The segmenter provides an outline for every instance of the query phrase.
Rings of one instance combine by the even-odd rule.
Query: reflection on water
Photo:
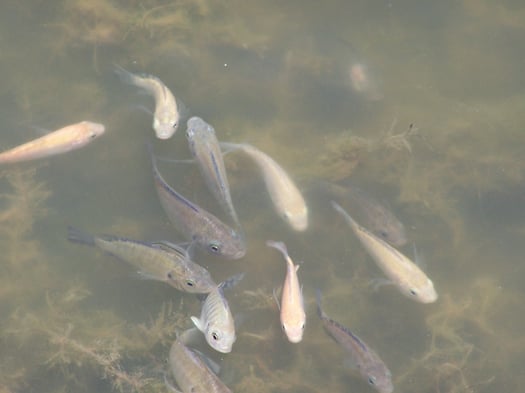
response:
[[[328,314],[352,329],[378,352],[391,369],[396,392],[516,392],[523,386],[524,319],[523,216],[523,110],[525,102],[520,46],[525,37],[524,10],[519,2],[464,1],[460,2],[362,1],[298,2],[276,3],[260,2],[67,0],[52,2],[4,2],[0,16],[2,150],[36,137],[34,127],[52,129],[86,119],[106,124],[107,133],[98,143],[78,151],[37,162],[3,167],[0,172],[1,324],[0,392],[63,391],[161,391],[168,349],[177,332],[190,326],[189,315],[199,315],[199,301],[160,283],[134,279],[125,266],[102,254],[67,243],[66,225],[77,225],[95,233],[117,233],[136,239],[181,241],[183,237],[168,223],[155,194],[145,143],[153,138],[150,115],[136,108],[152,101],[122,86],[112,71],[113,64],[159,76],[188,108],[188,114],[201,116],[215,126],[219,140],[250,143],[274,157],[302,187],[311,213],[310,227],[305,233],[293,233],[274,213],[255,168],[236,154],[225,158],[236,209],[248,239],[248,254],[240,261],[222,261],[198,252],[194,258],[208,268],[217,282],[242,271],[247,277],[227,295],[241,322],[233,351],[226,356],[210,355],[221,362],[221,378],[235,392],[373,391],[344,365],[343,353],[324,332],[315,314],[314,288],[322,288]],[[434,305],[415,305],[387,286],[374,290],[369,283],[380,274],[347,225],[336,216],[325,197],[308,186],[317,179],[343,182],[365,184],[404,221],[410,241],[415,242],[441,298]],[[286,342],[278,322],[278,310],[272,294],[284,277],[285,265],[264,245],[267,239],[283,240],[300,265],[307,317],[304,340],[295,346]],[[161,163],[168,182],[203,207],[221,215],[193,165]],[[159,156],[190,157],[182,133],[170,141],[154,143]],[[381,93],[370,96],[352,87],[349,71],[356,63]]]

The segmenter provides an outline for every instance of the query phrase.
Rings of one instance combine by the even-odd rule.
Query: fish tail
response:
[[[316,289],[316,297],[317,311],[318,315],[321,319],[325,319],[327,317],[321,307],[321,302],[322,294],[320,289]]]
[[[117,64],[113,64],[114,68],[114,71],[122,82],[128,84],[133,85],[135,81],[135,75],[132,73],[128,71],[121,66]]]
[[[221,283],[219,284],[219,288],[223,289],[222,290],[231,288],[233,287],[244,278],[245,274],[244,272],[235,275],[227,279]]]
[[[331,204],[334,209],[340,214],[341,214],[346,221],[353,227],[357,226],[357,224],[355,221],[346,210],[345,210],[338,204],[334,201],[331,201]]]
[[[288,253],[286,245],[282,242],[281,242],[269,240],[266,242],[267,246],[274,248],[280,251],[285,257],[285,259],[288,255]]]
[[[68,226],[68,240],[75,243],[83,244],[93,246],[95,245],[95,240],[94,236],[80,230],[80,229],[70,226]]]

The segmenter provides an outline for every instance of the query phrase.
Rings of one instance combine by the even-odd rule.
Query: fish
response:
[[[241,259],[246,253],[246,246],[244,237],[238,232],[218,219],[218,218],[187,199],[168,184],[161,175],[157,167],[156,160],[152,151],[152,147],[148,144],[148,149],[151,157],[155,184],[158,195],[162,206],[171,222],[186,236],[189,241],[193,242],[207,250],[211,254],[230,259]]]
[[[269,194],[277,213],[296,231],[303,231],[307,229],[308,225],[308,209],[304,199],[301,193],[289,176],[279,164],[266,154],[254,147],[248,144],[238,144],[221,142],[220,146],[226,149],[231,150],[239,149],[249,156],[257,165],[261,171]]]
[[[186,135],[191,153],[197,162],[201,173],[207,186],[223,209],[232,219],[237,226],[240,227],[240,223],[231,198],[230,190],[220,146],[216,136],[214,128],[199,117],[194,116],[187,121],[187,126]]]
[[[290,342],[295,343],[302,341],[305,325],[305,321],[306,317],[304,309],[304,304],[302,292],[302,288],[299,283],[297,273],[299,266],[294,264],[287,251],[285,244],[281,242],[267,241],[267,245],[276,249],[282,253],[286,261],[287,271],[282,290],[280,310],[280,319],[282,328]]]
[[[357,236],[361,243],[383,272],[396,286],[404,295],[416,301],[423,303],[431,303],[437,301],[438,295],[434,287],[433,283],[423,271],[415,263],[384,240],[376,236],[365,228],[361,226],[340,206],[336,202],[332,201],[332,205],[337,212],[342,215]]]
[[[215,289],[217,285],[212,279],[208,270],[192,261],[186,251],[182,247],[166,242],[155,242],[147,243],[110,235],[94,236],[70,226],[68,230],[68,240],[73,242],[97,247],[137,268],[139,277],[164,282],[181,291],[189,293],[206,294]]]
[[[165,84],[156,76],[145,74],[134,74],[126,70],[122,67],[118,65],[114,65],[115,73],[118,75],[122,82],[139,87],[154,97],[155,103],[155,109],[153,115],[153,122],[152,126],[158,139],[165,140],[171,138],[178,129],[180,117],[180,113],[178,104],[173,94]]]
[[[322,322],[324,328],[331,337],[348,353],[351,358],[351,363],[356,365],[358,371],[362,378],[380,393],[389,393],[393,392],[392,374],[388,368],[378,355],[362,340],[349,329],[329,317],[321,308],[321,290],[316,290],[317,311],[318,315]]]
[[[5,163],[13,163],[34,160],[59,154],[82,148],[105,133],[105,126],[101,124],[88,121],[83,121],[75,124],[69,125],[26,143],[0,153],[0,164]]]
[[[208,294],[202,306],[200,318],[192,316],[191,320],[197,328],[199,330],[204,333],[205,339],[210,346],[217,351],[223,353],[230,353],[233,345],[236,340],[235,323],[228,304],[227,300],[224,295],[224,290],[235,285],[244,277],[244,273],[240,273],[219,284],[215,289]]]
[[[231,393],[231,391],[207,365],[205,361],[194,351],[186,346],[178,337],[174,341],[170,349],[168,362],[172,374],[178,386],[183,393],[196,393],[200,392],[213,393]],[[174,392],[180,392],[171,386],[167,386]]]
[[[404,246],[407,242],[407,237],[405,228],[402,222],[384,205],[364,191],[356,186],[345,187],[330,182],[320,181],[320,185],[334,198],[338,200],[343,200],[349,203],[350,211],[357,213],[366,228],[367,228],[377,236],[394,246]]]
[[[384,95],[380,88],[378,81],[372,76],[369,68],[364,62],[354,61],[348,67],[348,77],[350,85],[354,92],[363,96],[366,100],[373,101],[378,101],[383,99]]]

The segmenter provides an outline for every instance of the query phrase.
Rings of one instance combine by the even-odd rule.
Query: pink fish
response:
[[[285,244],[281,242],[267,241],[267,245],[280,251],[285,258],[287,265],[287,273],[282,290],[280,312],[280,318],[283,330],[290,342],[297,343],[302,340],[305,324],[305,315],[302,292],[298,279],[297,272],[299,265],[295,265],[289,256]]]
[[[105,129],[104,125],[87,121],[82,122],[67,126],[26,143],[6,151],[0,154],[0,163],[13,163],[33,160],[63,153],[78,149],[86,145],[104,133]]]

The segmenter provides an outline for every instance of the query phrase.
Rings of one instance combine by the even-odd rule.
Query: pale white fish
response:
[[[279,164],[265,153],[248,144],[220,143],[221,147],[230,150],[240,149],[253,159],[262,172],[265,183],[271,199],[278,214],[294,229],[298,231],[303,231],[307,229],[308,225],[308,209],[301,193],[289,176]]]
[[[244,273],[240,273],[221,283],[213,290],[209,293],[202,306],[200,318],[192,316],[191,319],[195,326],[203,333],[208,344],[217,351],[223,353],[230,353],[236,339],[235,324],[234,320],[227,301],[224,295],[224,289],[234,286],[238,282],[244,277]]]
[[[280,317],[282,328],[290,342],[297,343],[302,340],[305,324],[306,315],[305,315],[303,298],[302,293],[302,289],[299,283],[297,272],[299,265],[295,265],[289,255],[285,244],[281,242],[267,241],[267,245],[280,251],[283,255],[286,261],[287,267],[287,271],[281,294]]]
[[[155,101],[155,109],[153,115],[153,128],[158,139],[168,139],[174,135],[179,125],[180,113],[177,101],[172,93],[164,83],[159,78],[152,75],[144,74],[134,74],[126,70],[119,65],[115,65],[115,71],[123,82],[129,84],[134,85],[143,89],[149,94],[153,96]]]
[[[422,303],[431,303],[436,301],[438,297],[434,287],[433,283],[421,269],[407,257],[385,241],[358,224],[343,208],[336,203],[332,201],[332,205],[337,212],[343,216],[354,232],[364,247],[371,256],[382,271],[396,286],[405,296]]]
[[[13,163],[38,159],[59,154],[64,153],[81,148],[88,144],[105,132],[105,127],[101,124],[88,121],[83,121],[78,123],[67,126],[4,152],[0,153],[0,163]]]

